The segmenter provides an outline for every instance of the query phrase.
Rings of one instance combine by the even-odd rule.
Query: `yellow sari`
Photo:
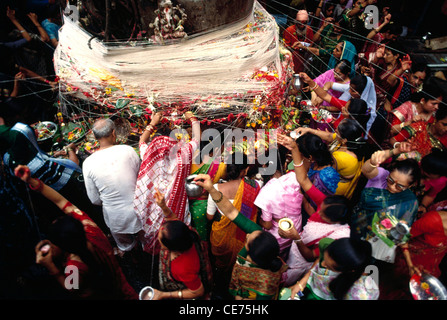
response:
[[[214,221],[212,225],[210,240],[212,253],[215,258],[215,264],[218,269],[231,270],[236,260],[236,258],[239,252],[244,246],[246,234],[231,221],[226,216],[222,215],[219,221]],[[256,223],[257,219],[257,209],[254,202],[260,190],[260,188],[256,181],[245,178],[241,182],[233,202],[234,207],[242,214],[252,221]]]
[[[363,158],[360,162],[357,158],[346,152],[340,151],[334,151],[332,154],[335,159],[337,163],[337,170],[340,175],[340,180],[335,195],[341,195],[349,199],[351,198],[356,187],[359,179],[361,175],[361,169],[364,162]]]

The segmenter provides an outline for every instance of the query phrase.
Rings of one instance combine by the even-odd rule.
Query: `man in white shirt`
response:
[[[83,173],[88,196],[92,203],[98,205],[102,205],[105,222],[110,230],[119,250],[123,252],[131,251],[135,247],[138,242],[138,235],[142,229],[142,225],[134,210],[133,202],[135,187],[140,166],[140,160],[137,154],[133,148],[127,145],[116,145],[115,123],[110,119],[99,119],[94,124],[92,130],[100,145],[99,149],[85,160],[83,164]]]

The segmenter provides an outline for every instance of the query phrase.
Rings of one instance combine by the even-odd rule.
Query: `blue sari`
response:
[[[344,44],[342,54],[340,59],[336,59],[332,54],[331,56],[328,63],[328,70],[334,69],[338,63],[342,60],[346,60],[350,62],[351,64],[351,71],[349,75],[351,79],[356,75],[355,65],[356,61],[357,53],[355,46],[350,42],[348,41],[342,41]]]
[[[354,209],[350,224],[352,234],[363,239],[368,240],[375,235],[371,229],[373,219],[376,213],[379,214],[386,213],[391,214],[399,220],[404,220],[410,228],[414,221],[418,210],[418,202],[417,198],[412,191],[408,189],[398,193],[391,193],[385,189],[369,187],[371,188],[365,188],[362,192],[360,201]]]

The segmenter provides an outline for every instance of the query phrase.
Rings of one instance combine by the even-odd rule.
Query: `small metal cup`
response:
[[[394,242],[400,242],[404,237],[404,236],[408,234],[410,230],[408,226],[404,223],[400,222],[398,222],[395,227],[393,227],[390,231],[390,236],[393,238]]]
[[[153,288],[149,286],[146,286],[140,291],[139,296],[139,300],[152,300],[154,296],[154,292],[155,293]],[[148,298],[149,299],[145,299],[146,295]]]
[[[293,76],[292,85],[295,90],[300,90],[301,88],[301,80],[299,76],[299,74],[294,74]]]
[[[293,228],[294,225],[292,220],[288,218],[283,218],[279,220],[278,223],[279,228],[280,228],[285,231],[287,231]]]

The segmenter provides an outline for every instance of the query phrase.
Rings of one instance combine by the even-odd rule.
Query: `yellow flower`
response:
[[[251,123],[251,126],[254,128],[256,125],[256,123]]]
[[[429,284],[425,282],[421,283],[421,288],[425,290],[428,289],[429,289]]]
[[[262,121],[260,120],[257,121],[258,124],[262,124]]]

